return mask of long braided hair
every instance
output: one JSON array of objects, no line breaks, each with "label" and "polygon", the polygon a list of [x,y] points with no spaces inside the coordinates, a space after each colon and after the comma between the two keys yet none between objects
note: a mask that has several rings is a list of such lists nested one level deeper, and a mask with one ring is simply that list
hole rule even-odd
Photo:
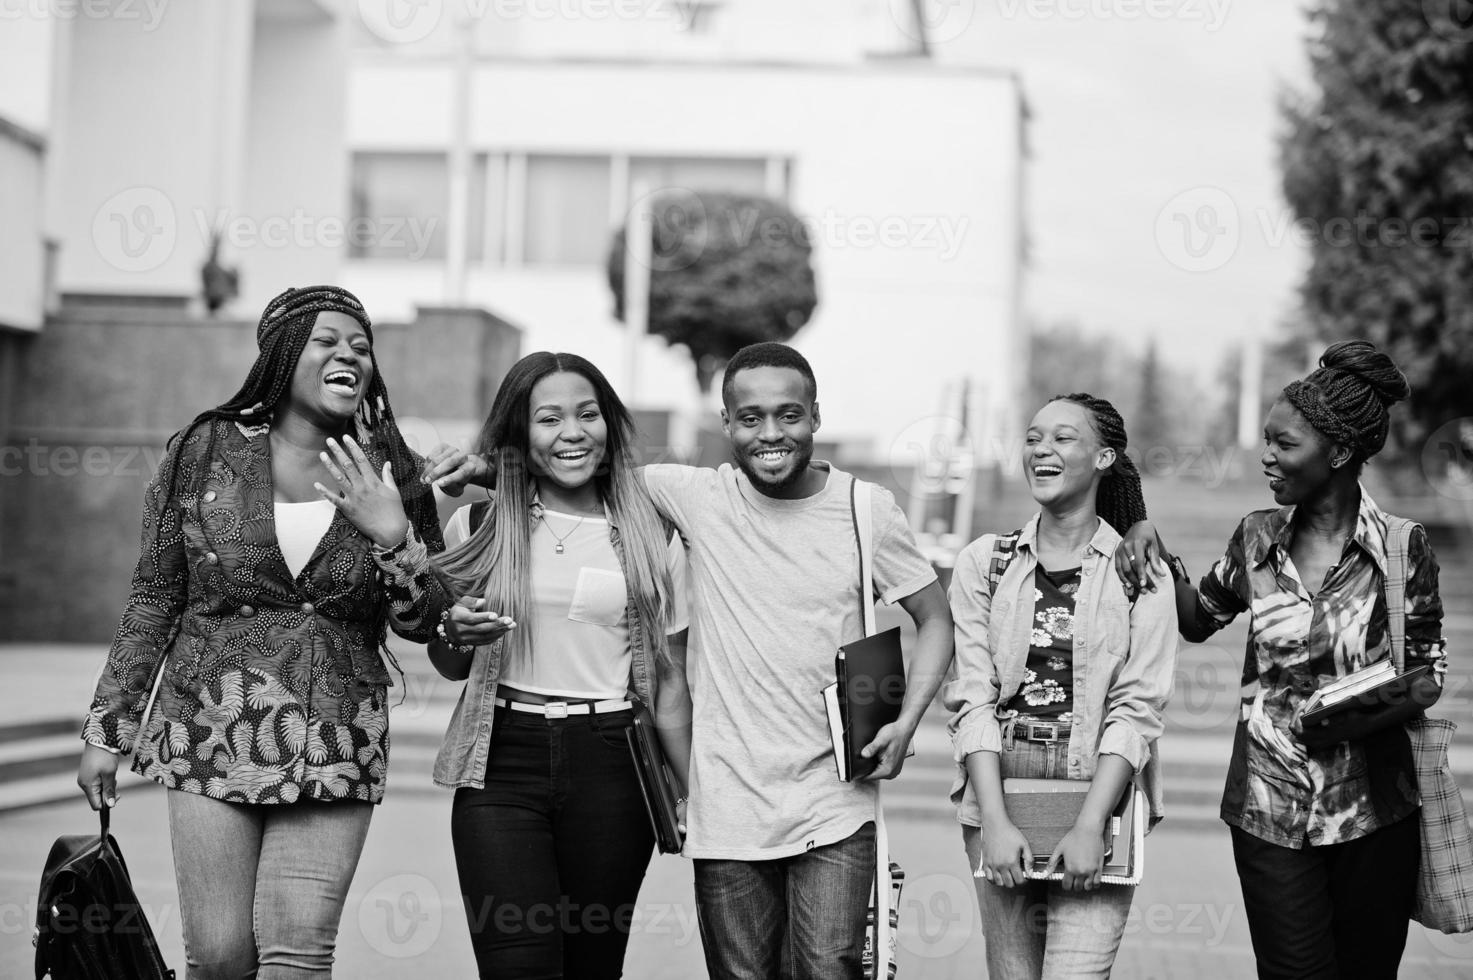
[{"label": "long braided hair", "polygon": [[1282,397],[1325,437],[1350,449],[1353,462],[1359,466],[1383,449],[1389,429],[1389,406],[1410,396],[1410,386],[1405,376],[1390,358],[1366,340],[1340,341],[1328,347],[1319,360],[1319,367],[1303,379],[1293,381],[1283,389]]},{"label": "long braided hair", "polygon": [[307,343],[319,313],[329,311],[349,315],[361,325],[368,336],[373,375],[356,417],[360,440],[372,440],[390,464],[409,519],[421,540],[434,552],[444,547],[432,490],[418,480],[419,461],[404,441],[389,403],[386,385],[372,349],[372,324],[361,302],[350,292],[334,285],[286,289],[266,305],[256,330],[259,354],[239,391],[224,403],[200,414],[171,440],[171,448],[178,449],[198,427],[205,426],[206,445],[202,465],[184,468],[187,486],[176,486],[182,453],[171,453],[173,461],[159,477],[169,500],[195,496],[209,473],[216,436],[216,420],[253,426],[267,420],[272,410],[288,394],[296,364]]},{"label": "long braided hair", "polygon": [[1115,461],[1102,477],[1097,490],[1096,509],[1098,516],[1123,536],[1132,525],[1148,518],[1138,470],[1126,453],[1128,439],[1123,418],[1110,401],[1085,393],[1071,393],[1050,398],[1050,402],[1064,400],[1080,405],[1089,413],[1095,430],[1103,445],[1115,451]]}]

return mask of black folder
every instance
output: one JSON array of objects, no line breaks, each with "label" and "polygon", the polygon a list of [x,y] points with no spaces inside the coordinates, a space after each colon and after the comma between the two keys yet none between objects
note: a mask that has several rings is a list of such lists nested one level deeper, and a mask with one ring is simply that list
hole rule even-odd
[{"label": "black folder", "polygon": [[846,782],[868,775],[878,767],[878,758],[861,758],[860,751],[872,741],[883,727],[898,720],[905,695],[906,684],[899,626],[841,646],[835,660],[836,682],[824,690],[839,777]]},{"label": "black folder", "polygon": [[640,788],[659,851],[663,853],[680,853],[683,843],[678,824],[675,784],[655,731],[652,718],[647,707],[635,699],[633,721],[626,734]]}]

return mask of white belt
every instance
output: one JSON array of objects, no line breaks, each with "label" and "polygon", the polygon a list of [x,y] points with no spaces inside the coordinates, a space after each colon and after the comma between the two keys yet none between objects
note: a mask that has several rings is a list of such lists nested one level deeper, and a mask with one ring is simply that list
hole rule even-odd
[{"label": "white belt", "polygon": [[599,714],[632,710],[633,704],[626,700],[609,700],[594,702],[576,702],[554,701],[539,704],[513,701],[498,697],[493,700],[496,707],[503,707],[515,711],[540,715],[554,719],[565,718],[570,715]]}]

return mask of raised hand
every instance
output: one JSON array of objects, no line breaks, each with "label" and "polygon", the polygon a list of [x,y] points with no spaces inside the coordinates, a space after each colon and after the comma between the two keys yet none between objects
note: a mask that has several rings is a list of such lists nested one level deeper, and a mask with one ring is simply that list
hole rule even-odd
[{"label": "raised hand", "polygon": [[374,471],[374,466],[350,435],[340,444],[336,439],[328,438],[329,451],[319,455],[340,487],[336,493],[321,484],[313,484],[324,498],[332,502],[357,529],[381,548],[392,548],[405,540],[409,523],[389,462],[384,464],[381,476]]}]

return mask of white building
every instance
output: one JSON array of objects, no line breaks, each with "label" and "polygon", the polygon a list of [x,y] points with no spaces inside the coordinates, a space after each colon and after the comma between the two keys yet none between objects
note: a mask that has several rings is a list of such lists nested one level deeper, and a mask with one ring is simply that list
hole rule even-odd
[{"label": "white building", "polygon": [[[408,319],[417,304],[481,304],[527,329],[524,349],[570,349],[591,357],[642,407],[675,409],[689,427],[702,407],[686,355],[646,338],[638,389],[629,391],[623,327],[615,322],[603,265],[611,230],[623,223],[633,186],[741,189],[784,198],[812,231],[820,305],[794,342],[816,365],[827,436],[856,442],[908,467],[929,453],[943,392],[970,380],[973,430],[984,462],[997,432],[1011,432],[1026,353],[1019,325],[1024,107],[1017,80],[1008,74],[939,65],[925,58],[909,0],[232,0],[228,3],[26,0],[0,10],[0,203],[8,228],[0,253],[0,330],[35,330],[55,296],[125,303],[132,296],[196,307],[211,232],[223,235],[223,262],[240,270],[242,295],[229,312],[250,320],[281,287],[340,280],[361,294],[376,319]],[[466,181],[451,181],[452,160],[470,159]]]},{"label": "white building", "polygon": [[[353,247],[344,278],[379,310],[398,317],[420,302],[450,298],[487,306],[526,329],[525,349],[564,349],[588,355],[641,406],[671,408],[687,417],[702,411],[688,357],[652,338],[644,341],[637,392],[628,392],[624,327],[614,320],[604,265],[612,231],[624,223],[634,187],[740,190],[784,198],[812,232],[820,307],[793,342],[816,366],[827,437],[844,439],[908,467],[928,453],[945,392],[970,379],[976,448],[984,462],[998,432],[1012,433],[1026,355],[1019,320],[1025,108],[1017,80],[1009,74],[939,65],[921,55],[910,4],[884,0],[734,0],[690,3],[671,0],[447,0],[367,21],[352,62],[347,141],[352,153],[353,218],[374,237]],[[469,156],[465,185],[452,181],[457,146]]]}]

